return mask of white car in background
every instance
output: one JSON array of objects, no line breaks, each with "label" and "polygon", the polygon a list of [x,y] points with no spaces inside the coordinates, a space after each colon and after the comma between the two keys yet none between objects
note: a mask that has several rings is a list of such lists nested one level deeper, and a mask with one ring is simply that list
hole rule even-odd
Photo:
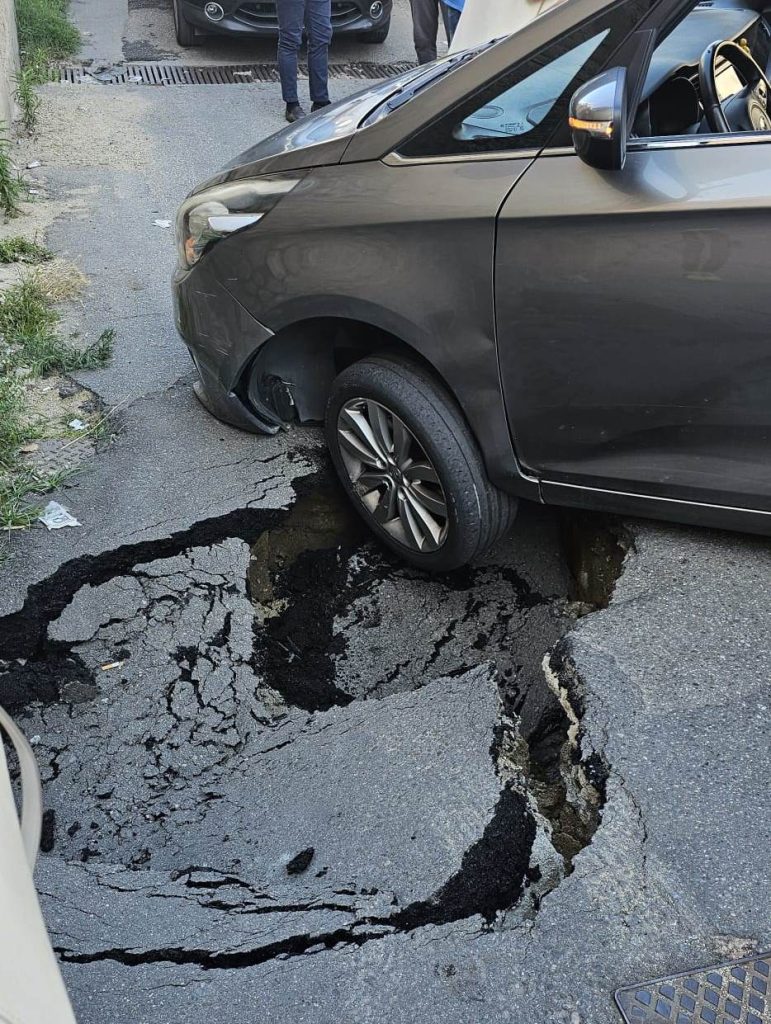
[{"label": "white car in background", "polygon": [[[41,913],[32,877],[40,842],[42,823],[42,790],[39,771],[32,748],[8,714],[0,706],[0,1024],[76,1024],[75,1019]],[[21,770],[21,820],[17,813],[3,742],[4,737],[8,739],[16,752]]]}]

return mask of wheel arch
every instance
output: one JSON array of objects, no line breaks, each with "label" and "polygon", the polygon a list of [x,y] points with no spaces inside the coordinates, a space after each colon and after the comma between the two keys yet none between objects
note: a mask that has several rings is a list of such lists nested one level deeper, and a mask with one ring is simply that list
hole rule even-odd
[{"label": "wheel arch", "polygon": [[[419,338],[410,337],[409,325],[383,326],[360,316],[343,317],[320,314],[284,324],[262,345],[244,368],[237,389],[238,396],[263,421],[278,427],[291,422],[320,422],[324,419],[327,400],[333,380],[346,367],[366,357],[376,355],[394,355],[418,365],[433,377],[449,395],[479,446],[490,479],[498,486],[522,497],[541,501],[539,483],[521,472],[511,440],[496,373],[494,389],[488,381],[486,394],[476,395],[474,402],[465,401],[459,385],[471,377],[463,360],[444,371],[424,353]],[[471,381],[472,396],[477,382]]]},{"label": "wheel arch", "polygon": [[242,383],[243,395],[256,410],[264,412],[266,408],[281,421],[318,422],[323,420],[328,396],[334,378],[348,366],[372,355],[395,356],[418,364],[442,385],[462,412],[462,407],[451,385],[441,372],[419,349],[391,331],[360,319],[322,316],[316,316],[284,326],[262,346],[245,370]]}]

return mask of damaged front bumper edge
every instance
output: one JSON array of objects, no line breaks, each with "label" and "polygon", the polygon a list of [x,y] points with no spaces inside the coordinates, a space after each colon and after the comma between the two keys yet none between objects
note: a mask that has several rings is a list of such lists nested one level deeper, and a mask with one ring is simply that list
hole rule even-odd
[{"label": "damaged front bumper edge", "polygon": [[172,284],[175,320],[178,332],[190,352],[199,375],[199,380],[194,386],[194,393],[207,410],[219,420],[252,433],[276,434],[282,423],[269,408],[258,409],[239,395],[242,379],[256,353],[272,336],[272,332],[258,321],[206,270],[205,261],[190,271],[176,270]]}]

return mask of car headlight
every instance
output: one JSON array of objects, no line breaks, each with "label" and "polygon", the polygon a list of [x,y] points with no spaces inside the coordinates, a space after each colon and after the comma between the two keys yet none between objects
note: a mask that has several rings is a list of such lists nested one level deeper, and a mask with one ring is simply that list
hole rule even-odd
[{"label": "car headlight", "polygon": [[188,198],[178,210],[176,225],[176,240],[181,264],[189,269],[199,260],[208,247],[217,241],[254,224],[264,217],[282,197],[288,193],[298,184],[300,179],[296,176],[277,175],[250,179],[214,186]]}]

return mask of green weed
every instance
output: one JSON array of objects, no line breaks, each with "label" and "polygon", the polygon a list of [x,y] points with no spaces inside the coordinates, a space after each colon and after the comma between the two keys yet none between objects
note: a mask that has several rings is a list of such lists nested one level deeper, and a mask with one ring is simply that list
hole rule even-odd
[{"label": "green weed", "polygon": [[19,42],[23,63],[33,55],[44,54],[46,61],[62,59],[73,55],[80,47],[80,36],[76,28],[67,18],[69,0],[16,0],[16,13]]},{"label": "green weed", "polygon": [[48,80],[48,67],[51,62],[69,57],[76,53],[80,45],[80,36],[76,28],[68,19],[69,0],[16,0],[16,16],[22,67],[16,78],[16,97],[20,106],[25,130],[29,133],[33,132],[37,124],[41,101],[35,87]]},{"label": "green weed", "polygon": [[20,211],[19,202],[22,191],[23,183],[21,177],[13,167],[10,156],[10,145],[6,135],[4,123],[0,121],[0,211],[7,217],[15,217]]},{"label": "green weed", "polygon": [[24,407],[22,387],[15,377],[0,375],[0,470],[11,465],[17,448],[23,441],[25,437],[22,419]]},{"label": "green weed", "polygon": [[39,496],[58,488],[64,480],[72,475],[72,471],[61,471],[50,474],[41,474],[27,467],[23,467],[16,472],[0,478],[0,530],[10,530],[25,529],[32,525],[41,513],[43,506],[41,502],[30,502],[30,495]]},{"label": "green weed", "polygon": [[20,347],[33,346],[52,335],[53,331],[59,320],[59,316],[46,299],[40,284],[34,276],[28,275],[2,293],[2,302],[0,306],[0,333],[8,345]]},{"label": "green weed", "polygon": [[93,344],[82,350],[72,345],[55,334],[60,317],[35,274],[29,274],[2,293],[0,307],[0,334],[9,350],[4,362],[0,364],[0,372],[18,367],[27,367],[34,376],[42,376],[55,371],[66,373],[101,368],[109,362],[113,351],[115,332],[112,328],[105,330]]},{"label": "green weed", "polygon": [[42,102],[35,88],[47,79],[46,64],[39,54],[34,59],[23,65],[16,77],[16,98],[20,108],[25,131],[30,135],[37,126],[39,112]]},{"label": "green weed", "polygon": [[17,236],[0,240],[0,264],[22,263],[35,264],[45,262],[53,258],[53,254],[46,248],[33,241]]}]

